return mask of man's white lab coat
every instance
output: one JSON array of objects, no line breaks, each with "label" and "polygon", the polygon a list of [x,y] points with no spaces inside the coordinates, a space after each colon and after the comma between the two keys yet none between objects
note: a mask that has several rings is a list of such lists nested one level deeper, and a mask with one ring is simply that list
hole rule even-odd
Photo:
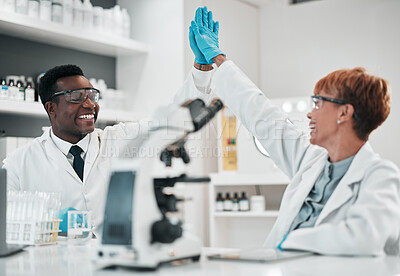
[{"label": "man's white lab coat", "polygon": [[92,219],[95,226],[103,222],[105,199],[107,191],[110,169],[110,162],[112,158],[121,157],[125,158],[134,157],[148,129],[137,123],[121,123],[111,127],[107,127],[103,130],[95,129],[91,134],[88,149],[85,160],[83,182],[78,176],[64,154],[59,150],[51,138],[49,130],[35,140],[21,148],[4,160],[4,166],[7,170],[8,189],[13,190],[39,191],[46,192],[62,192],[62,208],[73,207],[79,210],[92,210]]}]

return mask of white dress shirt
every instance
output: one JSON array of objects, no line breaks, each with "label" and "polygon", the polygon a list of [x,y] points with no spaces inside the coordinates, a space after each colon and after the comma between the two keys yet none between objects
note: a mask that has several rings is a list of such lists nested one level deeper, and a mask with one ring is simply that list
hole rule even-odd
[{"label": "white dress shirt", "polygon": [[[74,157],[70,152],[71,147],[76,145],[78,146],[82,149],[82,153],[80,154],[83,160],[85,161],[86,155],[89,146],[90,140],[91,135],[87,135],[79,141],[78,142],[77,144],[73,144],[61,139],[53,133],[52,129],[50,129],[50,137],[53,141],[57,147],[66,157],[69,163],[73,166],[73,163]],[[85,171],[90,171],[92,163],[86,163],[86,161],[84,165],[84,168],[83,183],[88,175]]]}]

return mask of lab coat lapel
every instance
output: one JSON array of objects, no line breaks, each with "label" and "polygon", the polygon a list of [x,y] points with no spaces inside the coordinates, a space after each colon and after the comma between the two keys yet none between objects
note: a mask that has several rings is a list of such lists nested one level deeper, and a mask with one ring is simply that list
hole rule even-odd
[{"label": "lab coat lapel", "polygon": [[88,151],[88,157],[87,155],[89,165],[85,182],[84,186],[88,186],[88,189],[98,187],[98,182],[100,181],[94,179],[108,179],[109,177],[110,164],[110,160],[104,152],[104,145],[101,134],[95,131],[92,135],[91,139],[93,139],[90,144]]},{"label": "lab coat lapel", "polygon": [[316,226],[320,223],[331,213],[340,207],[353,197],[355,192],[360,189],[354,189],[354,184],[360,182],[363,177],[363,174],[365,166],[365,162],[371,159],[371,153],[373,153],[371,146],[367,142],[359,151],[354,158],[348,170],[339,183],[337,187],[322,210],[316,222]]},{"label": "lab coat lapel", "polygon": [[100,151],[99,149],[100,145],[100,137],[96,130],[90,134],[89,133],[90,137],[89,145],[86,157],[85,158],[84,173],[84,177],[85,183],[93,167],[93,165]]},{"label": "lab coat lapel", "polygon": [[51,159],[53,164],[59,164],[58,168],[63,171],[63,169],[67,172],[73,177],[80,181],[81,183],[81,180],[76,173],[64,154],[59,150],[53,141],[50,136],[50,132],[48,129],[42,136],[45,149],[48,154],[48,158]]}]

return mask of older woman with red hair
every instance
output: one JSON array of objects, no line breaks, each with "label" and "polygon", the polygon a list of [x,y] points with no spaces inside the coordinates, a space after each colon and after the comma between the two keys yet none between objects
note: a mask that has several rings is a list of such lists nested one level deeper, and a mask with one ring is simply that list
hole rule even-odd
[{"label": "older woman with red hair", "polygon": [[[182,92],[188,98],[214,93],[227,105],[253,135],[258,138],[276,164],[291,180],[283,196],[278,218],[264,245],[270,247],[305,250],[321,254],[344,255],[363,255],[400,254],[400,176],[398,168],[391,162],[381,159],[373,150],[368,141],[369,134],[385,121],[390,111],[390,94],[388,84],[384,79],[369,74],[362,68],[346,69],[335,71],[322,78],[316,85],[312,99],[314,109],[306,115],[310,120],[310,135],[304,134],[286,119],[287,115],[271,104],[270,100],[261,92],[233,62],[227,59],[218,47],[218,34],[219,24],[212,20],[212,14],[205,8],[199,8],[190,28],[189,37],[191,47],[196,57],[195,64]],[[218,69],[210,66],[214,61]],[[280,122],[278,131],[276,122]]]}]

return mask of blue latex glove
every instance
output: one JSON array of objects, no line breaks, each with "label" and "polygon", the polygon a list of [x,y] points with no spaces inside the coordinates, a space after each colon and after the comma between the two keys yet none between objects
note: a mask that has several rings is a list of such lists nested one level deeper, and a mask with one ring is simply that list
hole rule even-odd
[{"label": "blue latex glove", "polygon": [[191,27],[189,27],[189,40],[191,49],[195,56],[195,62],[199,64],[212,64],[213,62],[212,63],[208,63],[206,59],[198,47],[195,40],[194,33]]},{"label": "blue latex glove", "polygon": [[70,207],[60,210],[59,215],[59,219],[63,220],[60,223],[59,228],[61,231],[61,233],[67,233],[68,227],[68,211],[76,211],[76,209],[71,207]]},{"label": "blue latex glove", "polygon": [[[200,64],[211,64],[214,62],[207,62],[207,61],[203,54],[197,46],[196,39],[195,41],[193,30],[190,26],[189,28],[189,43],[193,53],[195,57],[195,61]],[[197,8],[195,16],[195,20],[201,22],[202,25],[203,23],[203,19],[206,20],[205,24],[209,24],[208,20],[209,16],[208,17],[207,7],[205,7],[205,11],[203,8]],[[211,15],[211,26],[214,26],[214,22],[212,20],[212,14],[210,11]],[[203,15],[204,12],[204,17]]]},{"label": "blue latex glove", "polygon": [[202,53],[209,64],[213,63],[212,59],[218,55],[223,54],[219,47],[218,37],[219,29],[219,22],[213,22],[212,11],[208,12],[206,7],[202,8],[198,8],[196,12],[195,20],[191,22],[190,30],[194,33],[196,44],[198,48]]}]

